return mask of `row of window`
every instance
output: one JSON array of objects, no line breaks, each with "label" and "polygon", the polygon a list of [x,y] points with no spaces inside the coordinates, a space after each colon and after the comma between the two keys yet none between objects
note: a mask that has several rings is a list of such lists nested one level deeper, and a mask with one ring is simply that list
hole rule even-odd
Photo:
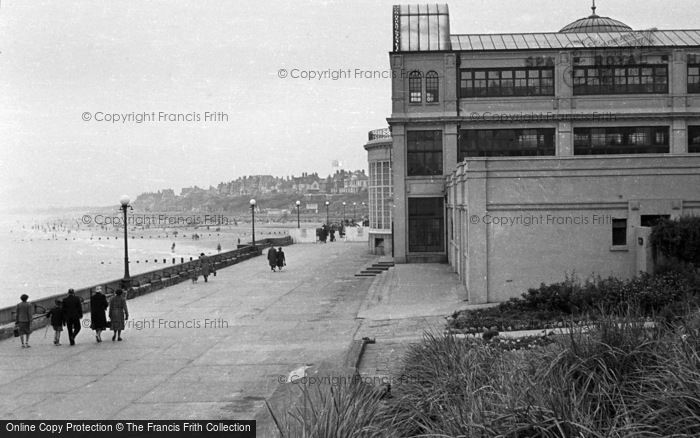
[{"label": "row of window", "polygon": [[[669,93],[668,76],[668,66],[664,64],[642,64],[638,65],[614,66],[581,66],[573,68],[573,95],[646,94],[665,94]],[[554,96],[554,67],[543,67],[541,68],[512,68],[466,69],[460,70],[460,98],[519,96]],[[689,64],[687,73],[688,77],[687,93],[700,93],[700,65]],[[416,92],[411,92],[411,102],[420,102],[420,76],[415,82]],[[409,74],[409,89],[411,89],[411,78]]]},{"label": "row of window", "polygon": [[545,96],[554,95],[554,68],[544,68],[478,69],[462,70],[460,80],[460,97],[490,97],[513,96]]},{"label": "row of window", "polygon": [[[555,137],[556,133],[554,128],[538,128],[536,129],[492,129],[460,130],[457,155],[458,162],[470,157],[537,156],[555,156]],[[606,127],[596,128],[590,127],[574,128],[574,155],[629,154],[666,153],[670,151],[669,126],[636,126],[634,127]],[[407,176],[443,175],[443,162],[442,131],[438,130],[407,131]],[[688,153],[700,153],[700,126],[688,126]]]},{"label": "row of window", "polygon": [[593,68],[581,67],[574,69],[573,86],[574,95],[622,94],[639,94],[668,93],[668,69],[666,65],[644,66],[638,66],[606,67],[597,67]]},{"label": "row of window", "polygon": [[[408,75],[409,87],[409,103],[421,103],[423,98],[423,75],[417,71],[413,71]],[[425,103],[435,103],[439,102],[439,75],[434,71],[428,71],[425,76]]]},{"label": "row of window", "polygon": [[669,127],[617,127],[595,128],[574,128],[574,155],[624,154],[663,153],[669,153]]}]

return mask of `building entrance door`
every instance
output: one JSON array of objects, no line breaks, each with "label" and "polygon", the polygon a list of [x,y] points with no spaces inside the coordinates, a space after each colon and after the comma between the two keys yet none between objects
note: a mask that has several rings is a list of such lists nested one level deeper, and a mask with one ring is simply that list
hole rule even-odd
[{"label": "building entrance door", "polygon": [[444,197],[433,197],[429,198],[408,198],[408,252],[444,252]]}]

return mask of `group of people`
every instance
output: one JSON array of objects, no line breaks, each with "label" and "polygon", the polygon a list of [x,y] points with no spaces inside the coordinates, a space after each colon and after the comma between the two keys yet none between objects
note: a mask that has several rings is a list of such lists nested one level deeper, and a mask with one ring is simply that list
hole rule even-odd
[{"label": "group of people", "polygon": [[277,249],[271,247],[268,251],[267,256],[268,262],[270,266],[272,271],[275,272],[275,268],[277,268],[281,271],[284,266],[286,266],[286,260],[285,255],[281,246]]},{"label": "group of people", "polygon": [[[114,296],[108,301],[99,285],[90,299],[90,311],[91,321],[90,328],[95,331],[96,342],[102,342],[101,333],[109,327],[113,332],[112,341],[122,341],[121,334],[125,327],[125,322],[128,318],[128,309],[125,296],[121,289],[117,290]],[[59,346],[63,326],[67,329],[70,345],[75,345],[75,339],[81,328],[81,320],[83,316],[83,307],[82,300],[76,295],[72,287],[68,292],[68,296],[61,300],[55,300],[55,306],[46,313],[46,318],[50,318],[50,324],[54,330],[54,345]],[[29,339],[31,332],[31,324],[34,314],[34,305],[28,301],[28,295],[24,294],[20,297],[21,301],[17,306],[15,319],[16,331],[20,338],[22,348],[30,348]],[[107,312],[109,316],[109,322],[107,318]]]}]

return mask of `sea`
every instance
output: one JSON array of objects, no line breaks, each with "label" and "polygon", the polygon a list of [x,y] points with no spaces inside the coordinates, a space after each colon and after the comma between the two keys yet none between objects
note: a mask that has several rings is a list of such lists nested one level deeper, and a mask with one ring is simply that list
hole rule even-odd
[{"label": "sea", "polygon": [[[22,294],[27,294],[30,301],[49,296],[66,293],[69,288],[81,288],[124,277],[124,251],[123,228],[88,226],[82,225],[80,215],[75,216],[48,213],[40,215],[16,214],[0,215],[0,274],[4,284],[0,292],[0,308],[16,304]],[[236,249],[238,242],[245,243],[251,240],[250,222],[218,227],[198,227],[156,228],[128,227],[129,270],[131,275],[162,268],[164,258],[169,266],[174,257],[178,263],[181,259],[197,258],[202,252],[209,255],[225,251]],[[282,237],[293,224],[261,223],[256,222],[256,239],[271,237]]]}]

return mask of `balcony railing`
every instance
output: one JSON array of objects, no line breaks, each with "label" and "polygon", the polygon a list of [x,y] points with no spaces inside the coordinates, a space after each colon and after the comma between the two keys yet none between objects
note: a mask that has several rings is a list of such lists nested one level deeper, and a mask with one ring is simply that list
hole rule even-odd
[{"label": "balcony railing", "polygon": [[382,129],[378,129],[370,131],[368,135],[369,141],[377,140],[382,139],[390,139],[391,137],[391,132],[390,128],[384,128]]}]

